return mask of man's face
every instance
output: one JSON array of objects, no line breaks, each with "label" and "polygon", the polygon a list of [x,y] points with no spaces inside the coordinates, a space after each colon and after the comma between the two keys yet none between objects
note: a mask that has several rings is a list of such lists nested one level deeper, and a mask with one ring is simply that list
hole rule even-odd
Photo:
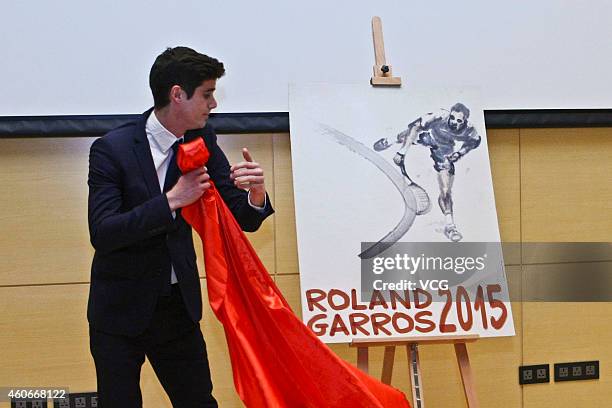
[{"label": "man's face", "polygon": [[216,79],[202,81],[201,85],[196,88],[191,98],[187,99],[185,94],[185,99],[181,105],[181,116],[187,129],[196,129],[204,127],[209,117],[210,112],[217,107],[217,103],[214,97],[214,93],[216,86]]},{"label": "man's face", "polygon": [[449,128],[455,131],[459,131],[463,129],[466,125],[466,121],[463,113],[461,112],[455,111],[451,111],[449,115],[448,122],[448,124]]}]

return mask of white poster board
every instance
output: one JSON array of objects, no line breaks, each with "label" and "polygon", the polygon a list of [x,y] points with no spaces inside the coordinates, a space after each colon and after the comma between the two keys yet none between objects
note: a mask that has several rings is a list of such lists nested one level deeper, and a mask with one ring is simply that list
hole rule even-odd
[{"label": "white poster board", "polygon": [[290,123],[303,320],[325,343],[349,342],[354,338],[388,338],[442,335],[478,334],[484,337],[514,335],[514,330],[497,221],[482,106],[477,92],[471,89],[375,88],[365,85],[307,84],[290,87]]}]

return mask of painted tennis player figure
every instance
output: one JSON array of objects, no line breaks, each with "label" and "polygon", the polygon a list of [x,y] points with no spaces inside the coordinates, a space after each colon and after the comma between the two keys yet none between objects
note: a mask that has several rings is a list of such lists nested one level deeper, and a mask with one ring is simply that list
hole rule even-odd
[{"label": "painted tennis player figure", "polygon": [[[409,124],[407,129],[397,135],[397,143],[402,145],[394,158],[394,163],[402,169],[402,173],[406,175],[403,167],[405,154],[411,144],[418,144],[429,147],[436,172],[440,191],[438,202],[441,210],[445,217],[445,224],[444,233],[447,238],[454,242],[462,240],[462,235],[458,230],[454,220],[453,210],[452,189],[455,172],[455,163],[472,150],[479,146],[481,139],[476,130],[468,121],[471,112],[463,103],[457,103],[450,108],[450,112],[442,110],[438,113],[429,113],[417,119]],[[375,150],[382,150],[391,146],[386,139],[381,139],[375,145]]]}]

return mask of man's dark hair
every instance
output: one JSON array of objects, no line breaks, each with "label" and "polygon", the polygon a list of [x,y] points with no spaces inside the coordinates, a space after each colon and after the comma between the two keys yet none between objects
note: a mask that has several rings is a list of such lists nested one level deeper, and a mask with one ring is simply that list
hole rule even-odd
[{"label": "man's dark hair", "polygon": [[470,114],[470,110],[463,104],[458,102],[452,106],[450,110],[452,111],[459,112],[463,113],[464,117],[467,120],[469,118]]},{"label": "man's dark hair", "polygon": [[169,94],[170,90],[174,85],[178,85],[186,92],[188,99],[192,97],[195,90],[204,80],[218,79],[224,75],[225,71],[223,64],[216,59],[197,52],[191,48],[179,46],[174,48],[168,48],[161,54],[156,59],[150,71],[149,82],[154,100],[154,107],[157,109],[162,108],[169,104]]}]

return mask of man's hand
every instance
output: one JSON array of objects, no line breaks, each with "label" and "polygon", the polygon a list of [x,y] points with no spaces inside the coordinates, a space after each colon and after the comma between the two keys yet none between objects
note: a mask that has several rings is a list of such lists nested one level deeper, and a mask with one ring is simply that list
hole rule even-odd
[{"label": "man's hand", "polygon": [[404,159],[405,155],[398,152],[397,152],[394,157],[393,160],[396,165],[400,166],[402,162]]},{"label": "man's hand", "polygon": [[203,167],[192,171],[181,176],[175,186],[169,191],[166,194],[171,211],[175,211],[179,208],[184,207],[198,200],[211,185],[209,181],[210,177],[207,172],[207,168]]},{"label": "man's hand", "polygon": [[401,132],[396,136],[396,142],[399,144],[406,144],[406,141],[409,136],[412,129],[409,126],[408,128]]},{"label": "man's hand", "polygon": [[265,203],[266,192],[265,187],[265,182],[263,170],[258,163],[254,162],[247,148],[243,148],[242,151],[244,161],[238,163],[232,166],[230,170],[231,172],[230,177],[234,182],[235,185],[239,188],[249,191],[251,203],[255,206],[262,207]]},{"label": "man's hand", "polygon": [[459,160],[462,156],[463,155],[459,152],[455,152],[450,155],[447,156],[447,159],[451,162],[453,163]]},{"label": "man's hand", "polygon": [[436,141],[432,136],[430,132],[423,132],[419,134],[418,138],[417,143],[431,148],[435,150],[439,147]]}]

